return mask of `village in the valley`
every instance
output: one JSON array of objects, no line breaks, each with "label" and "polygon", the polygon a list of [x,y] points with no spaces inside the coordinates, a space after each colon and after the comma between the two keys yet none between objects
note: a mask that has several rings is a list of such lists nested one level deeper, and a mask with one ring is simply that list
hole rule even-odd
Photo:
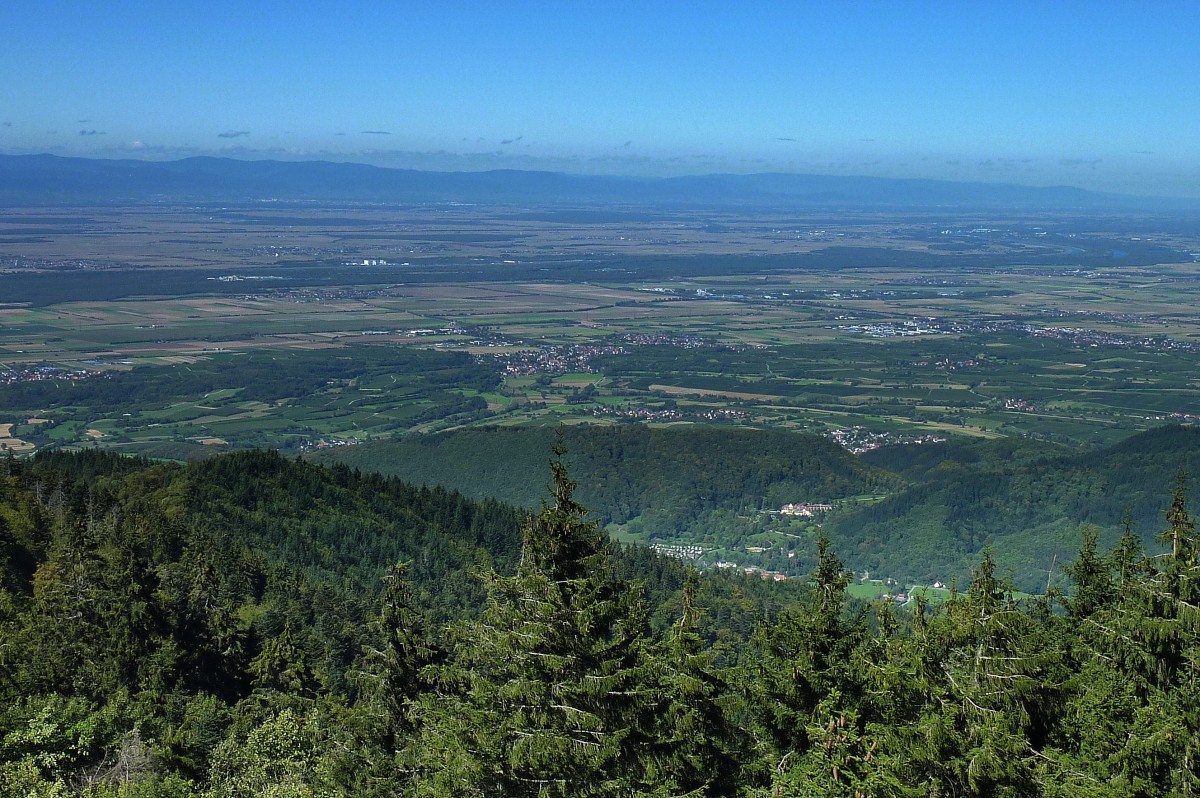
[{"label": "village in the valley", "polygon": [[[851,572],[850,595],[862,599],[888,601],[900,605],[912,605],[919,596],[926,599],[942,599],[951,591],[943,581],[937,579],[930,584],[905,584],[891,577],[873,577],[870,571]],[[718,550],[695,543],[653,542],[648,546],[662,556],[691,561],[702,570],[710,568],[727,571],[740,571],[748,577],[756,577],[765,581],[782,582],[809,577],[786,573],[757,565],[741,563],[727,559],[708,559]],[[834,504],[818,502],[793,502],[783,504],[778,510],[762,510],[764,514],[818,521],[834,510]],[[747,555],[761,556],[772,550],[764,546],[744,546],[743,550]],[[795,559],[795,551],[787,550],[787,559]]]}]

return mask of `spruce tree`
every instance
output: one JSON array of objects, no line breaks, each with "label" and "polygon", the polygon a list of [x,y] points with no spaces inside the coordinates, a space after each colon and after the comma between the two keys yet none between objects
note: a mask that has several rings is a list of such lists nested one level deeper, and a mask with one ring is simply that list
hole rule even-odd
[{"label": "spruce tree", "polygon": [[1112,579],[1109,566],[1098,553],[1098,529],[1092,525],[1083,529],[1083,539],[1079,555],[1075,562],[1065,569],[1074,582],[1073,596],[1068,600],[1068,608],[1072,617],[1078,620],[1090,616],[1108,602],[1112,591]]},{"label": "spruce tree", "polygon": [[1181,470],[1177,475],[1171,504],[1166,513],[1167,526],[1158,537],[1159,542],[1168,546],[1170,554],[1164,586],[1169,593],[1181,602],[1181,608],[1195,605],[1187,600],[1194,597],[1198,585],[1197,578],[1198,554],[1200,550],[1196,537],[1196,526],[1187,509],[1188,474]]},{"label": "spruce tree", "polygon": [[1037,622],[1012,599],[1011,586],[997,576],[991,553],[985,551],[984,559],[975,570],[967,594],[954,596],[941,614],[919,633],[923,673],[934,674],[920,719],[906,734],[917,743],[907,752],[906,781],[928,785],[932,794],[965,795],[1037,795],[1044,731],[1057,714],[1059,698],[1044,675],[1062,657],[1057,643],[1041,634]]},{"label": "spruce tree", "polygon": [[99,686],[102,681],[100,652],[104,634],[103,611],[105,603],[104,562],[97,552],[94,538],[84,524],[76,523],[65,515],[55,526],[54,542],[47,558],[38,568],[33,581],[33,592],[25,640],[18,640],[18,646],[28,652],[24,674],[30,685],[42,689],[66,689],[77,687],[86,692]]},{"label": "spruce tree", "polygon": [[422,795],[529,796],[603,796],[628,794],[625,786],[641,777],[647,711],[655,693],[646,673],[646,615],[639,589],[612,576],[608,543],[597,523],[586,519],[586,511],[576,500],[559,444],[551,463],[553,500],[525,524],[520,563],[514,576],[485,575],[488,599],[480,619],[457,627],[452,661],[435,669],[436,690],[422,697],[419,708],[420,735],[415,791]]},{"label": "spruce tree", "polygon": [[1146,571],[1145,555],[1141,540],[1134,530],[1132,517],[1127,510],[1122,520],[1122,533],[1116,546],[1108,558],[1109,566],[1114,575],[1119,599],[1123,600],[1128,597],[1129,593],[1136,581],[1136,576]]},{"label": "spruce tree", "polygon": [[697,604],[698,574],[689,569],[683,585],[681,615],[655,651],[654,664],[660,696],[656,711],[649,759],[645,772],[647,786],[663,795],[733,795],[737,793],[748,742],[730,719],[726,704],[731,688],[713,666],[711,655],[698,632],[702,611]]},{"label": "spruce tree", "polygon": [[273,690],[307,698],[313,698],[320,687],[319,679],[308,663],[306,653],[289,620],[280,634],[266,641],[260,654],[251,661],[248,669],[255,687]]},{"label": "spruce tree", "polygon": [[1140,796],[1188,795],[1197,793],[1197,757],[1200,752],[1200,697],[1196,679],[1200,667],[1200,623],[1196,611],[1200,576],[1197,572],[1195,529],[1186,505],[1186,476],[1180,475],[1166,514],[1166,527],[1157,539],[1168,551],[1157,556],[1145,556],[1128,520],[1122,536],[1108,562],[1116,589],[1112,597],[1092,607],[1073,632],[1075,660],[1067,686],[1070,696],[1056,732],[1065,760],[1058,782],[1064,794],[1110,794]]},{"label": "spruce tree", "polygon": [[894,794],[878,754],[878,729],[868,729],[864,703],[866,688],[861,657],[867,634],[862,615],[846,617],[846,589],[849,580],[840,561],[833,553],[828,535],[822,530],[817,537],[818,563],[812,575],[813,589],[805,606],[782,613],[776,625],[762,627],[756,634],[749,669],[750,702],[756,709],[769,746],[770,786],[767,794],[774,796],[860,796]]},{"label": "spruce tree", "polygon": [[422,674],[423,669],[437,660],[439,653],[428,641],[422,618],[413,605],[411,590],[407,577],[408,563],[396,563],[386,576],[381,612],[378,622],[378,630],[382,640],[382,647],[369,651],[368,656],[374,674],[378,680],[378,692],[386,709],[388,730],[391,736],[409,734],[412,730],[412,704],[428,686]]}]

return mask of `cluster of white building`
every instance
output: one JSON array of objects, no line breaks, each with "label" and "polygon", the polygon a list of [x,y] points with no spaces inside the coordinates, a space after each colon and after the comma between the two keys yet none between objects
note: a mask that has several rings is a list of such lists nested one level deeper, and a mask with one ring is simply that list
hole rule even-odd
[{"label": "cluster of white building", "polygon": [[833,508],[831,504],[821,503],[789,503],[783,505],[779,512],[784,515],[811,517],[830,512]]}]

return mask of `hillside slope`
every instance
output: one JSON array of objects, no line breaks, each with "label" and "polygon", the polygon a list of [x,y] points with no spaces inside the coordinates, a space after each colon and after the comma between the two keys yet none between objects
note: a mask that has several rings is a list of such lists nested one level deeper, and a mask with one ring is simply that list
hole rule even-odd
[{"label": "hillside slope", "polygon": [[[899,484],[880,470],[865,466],[844,450],[822,437],[779,431],[701,427],[655,428],[629,425],[564,427],[564,441],[581,502],[605,522],[624,523],[650,512],[663,523],[685,524],[714,509],[755,510],[801,501],[827,501]],[[339,462],[357,468],[396,476],[416,484],[443,485],[475,498],[492,497],[533,509],[543,497],[547,459],[556,434],[550,427],[496,427],[469,429],[446,434],[340,448],[315,455],[317,462]]]},{"label": "hillside slope", "polygon": [[[1103,450],[1080,452],[1036,441],[1014,440],[938,444],[878,450],[856,458],[821,438],[777,431],[686,428],[572,427],[565,435],[581,499],[600,520],[642,542],[701,542],[739,560],[773,566],[770,551],[754,558],[743,550],[749,545],[772,545],[761,537],[757,511],[794,501],[825,501],[868,494],[888,496],[880,502],[849,503],[829,516],[825,526],[848,568],[911,581],[964,581],[987,547],[992,550],[1000,570],[1025,590],[1041,593],[1053,566],[1061,582],[1061,565],[1076,558],[1082,524],[1099,526],[1103,546],[1114,543],[1127,511],[1147,547],[1154,549],[1172,483],[1180,468],[1200,474],[1200,428],[1173,426],[1146,432]],[[442,435],[349,447],[317,455],[319,460],[402,477],[418,484],[443,485],[473,497],[492,497],[534,508],[542,496],[546,457],[555,435],[550,428],[483,428]],[[813,553],[807,539],[784,543],[794,555],[785,562],[799,573],[811,566]]]},{"label": "hillside slope", "polygon": [[1042,445],[981,444],[966,450],[954,444],[926,447],[906,458],[906,452],[874,452],[863,459],[895,470],[913,482],[908,488],[879,503],[831,517],[828,527],[849,565],[893,576],[923,580],[963,578],[987,546],[991,548],[1002,572],[1011,574],[1024,589],[1042,591],[1051,567],[1074,559],[1079,549],[1081,524],[1099,526],[1105,547],[1114,541],[1127,511],[1148,548],[1155,548],[1154,536],[1162,529],[1170,488],[1179,469],[1200,474],[1200,427],[1169,426],[1146,432],[1099,451],[1063,454]]}]

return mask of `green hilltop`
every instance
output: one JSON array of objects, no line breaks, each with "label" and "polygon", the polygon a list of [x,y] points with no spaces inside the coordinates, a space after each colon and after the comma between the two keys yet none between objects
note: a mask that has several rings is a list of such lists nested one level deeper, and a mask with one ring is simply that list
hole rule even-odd
[{"label": "green hilltop", "polygon": [[831,518],[828,528],[849,564],[903,579],[922,581],[961,579],[988,547],[1001,570],[1027,591],[1044,591],[1053,566],[1058,570],[1078,552],[1082,525],[1097,526],[1103,545],[1115,543],[1127,513],[1142,542],[1151,547],[1165,523],[1166,500],[1163,490],[1180,470],[1200,474],[1200,427],[1168,426],[1138,434],[1107,448],[1079,452],[1027,441],[950,442],[912,447],[891,447],[864,454],[863,462],[890,469],[909,482],[906,488],[882,501]]},{"label": "green hilltop", "polygon": [[[580,484],[580,500],[605,522],[624,523],[652,510],[672,522],[715,508],[774,507],[792,501],[828,501],[897,483],[880,470],[862,464],[844,450],[822,437],[781,431],[693,426],[657,428],[639,425],[562,427],[562,433],[573,475]],[[419,484],[442,485],[476,498],[491,497],[534,509],[545,495],[547,455],[558,434],[554,427],[487,427],[337,448],[313,455],[317,462],[338,462],[367,471],[376,471]]]},{"label": "green hilltop", "polygon": [[[886,447],[856,457],[822,437],[793,432],[709,427],[580,426],[563,428],[572,468],[580,483],[580,499],[619,538],[643,543],[696,544],[716,556],[802,573],[815,562],[814,524],[785,526],[765,515],[789,502],[835,503],[823,524],[850,568],[911,583],[964,581],[987,547],[1001,571],[1025,591],[1040,593],[1078,549],[1082,525],[1095,525],[1105,546],[1115,541],[1127,512],[1144,543],[1151,546],[1163,523],[1163,489],[1180,469],[1200,474],[1200,428],[1173,425],[1142,433],[1107,448],[1082,451],[1026,439],[965,440]],[[494,427],[337,448],[313,455],[320,462],[339,462],[364,471],[376,471],[420,484],[441,485],[476,498],[490,497],[534,509],[543,495],[546,454],[556,435],[550,427]],[[751,556],[746,549],[767,549]]]}]

